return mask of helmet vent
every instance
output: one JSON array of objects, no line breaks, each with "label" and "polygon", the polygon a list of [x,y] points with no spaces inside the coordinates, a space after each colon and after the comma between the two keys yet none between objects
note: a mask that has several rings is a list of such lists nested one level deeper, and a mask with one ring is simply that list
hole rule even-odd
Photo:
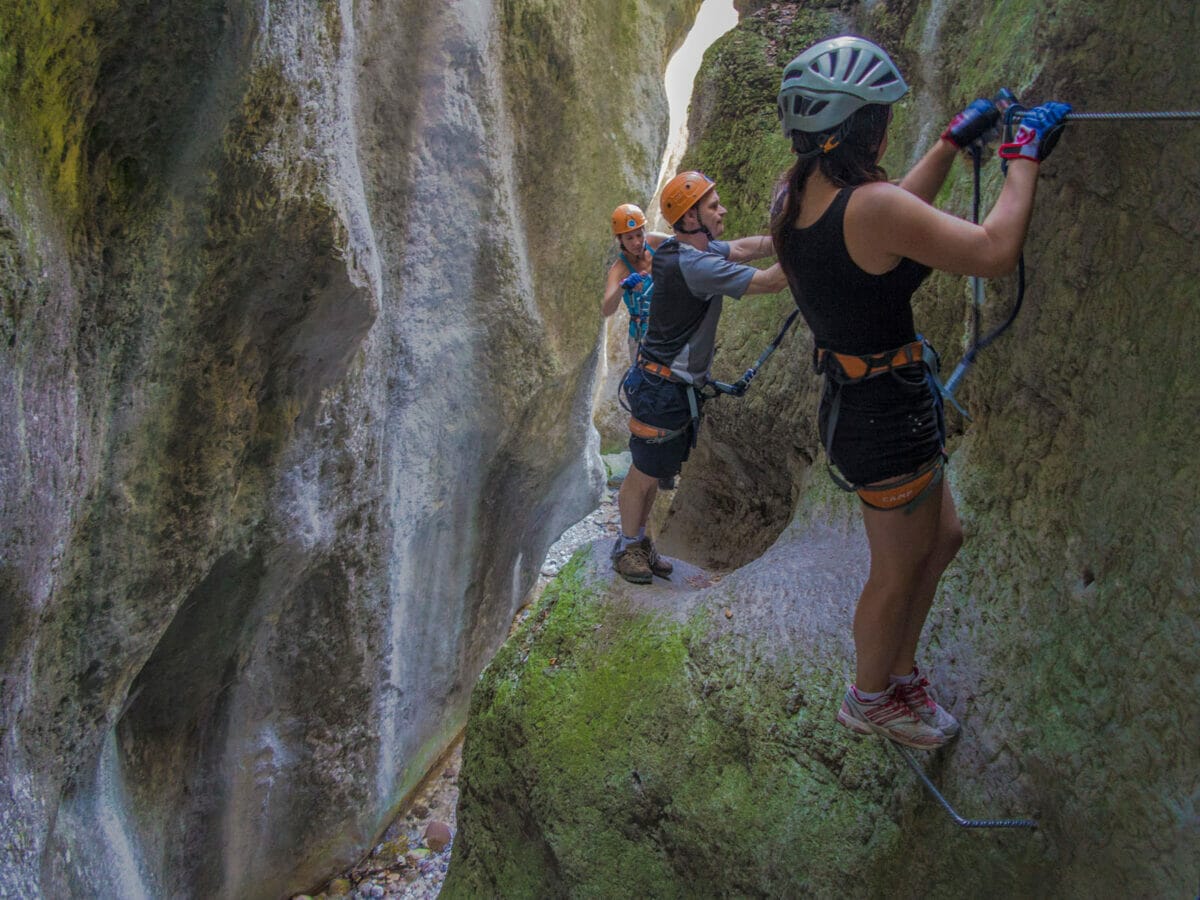
[{"label": "helmet vent", "polygon": [[827,100],[816,99],[799,96],[792,97],[792,114],[799,116],[810,116],[818,113],[825,108],[828,104]]},{"label": "helmet vent", "polygon": [[844,67],[844,71],[851,72],[855,70],[858,65],[861,54],[861,50],[851,48],[848,61]]}]

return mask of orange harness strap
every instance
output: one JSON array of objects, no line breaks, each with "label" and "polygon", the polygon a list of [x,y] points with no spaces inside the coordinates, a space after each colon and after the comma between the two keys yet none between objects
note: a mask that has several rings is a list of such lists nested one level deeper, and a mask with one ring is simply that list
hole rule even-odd
[{"label": "orange harness strap", "polygon": [[944,459],[939,455],[935,464],[924,472],[912,477],[887,484],[866,486],[856,488],[856,492],[863,503],[876,509],[891,510],[902,508],[913,504],[929,490],[940,483],[943,473]]},{"label": "orange harness strap", "polygon": [[861,356],[840,353],[822,348],[815,348],[816,372],[833,374],[842,382],[857,382],[900,367],[924,361],[925,345],[923,341],[918,340],[891,351],[878,354]]},{"label": "orange harness strap", "polygon": [[644,370],[659,377],[669,380],[679,380],[669,367],[656,362],[639,357],[637,365]]},{"label": "orange harness strap", "polygon": [[628,423],[630,431],[635,437],[655,442],[661,442],[679,432],[650,425],[636,418],[631,416]]}]

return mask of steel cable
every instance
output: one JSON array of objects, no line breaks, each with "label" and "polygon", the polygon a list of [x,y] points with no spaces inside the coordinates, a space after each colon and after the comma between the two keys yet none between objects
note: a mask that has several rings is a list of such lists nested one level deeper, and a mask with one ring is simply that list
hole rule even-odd
[{"label": "steel cable", "polygon": [[[1079,121],[1118,121],[1141,120],[1185,120],[1200,119],[1200,111],[1154,111],[1078,112],[1071,111],[1064,116],[1064,121],[1072,122]],[[1015,113],[1014,118],[1021,118],[1032,110]]]}]

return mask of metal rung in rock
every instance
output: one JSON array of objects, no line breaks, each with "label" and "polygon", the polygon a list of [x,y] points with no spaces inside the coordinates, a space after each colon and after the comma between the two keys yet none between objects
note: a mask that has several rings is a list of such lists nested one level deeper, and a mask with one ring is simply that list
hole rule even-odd
[{"label": "metal rung in rock", "polygon": [[920,766],[905,747],[893,741],[889,741],[929,791],[948,813],[956,825],[963,828],[1024,828],[1035,829],[1039,826],[1036,821],[1031,819],[967,819],[959,815],[938,790]]}]

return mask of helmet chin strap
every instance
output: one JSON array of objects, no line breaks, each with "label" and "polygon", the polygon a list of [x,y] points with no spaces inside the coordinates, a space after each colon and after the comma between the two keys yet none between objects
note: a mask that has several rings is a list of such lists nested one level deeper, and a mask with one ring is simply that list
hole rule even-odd
[{"label": "helmet chin strap", "polygon": [[709,241],[715,240],[709,228],[703,223],[701,211],[697,209],[697,220],[699,223],[699,228],[690,230],[681,228],[676,229],[685,234],[692,234],[703,233]]},{"label": "helmet chin strap", "polygon": [[[798,141],[796,137],[801,132],[793,132],[793,150],[799,159],[809,159],[828,154],[841,145],[851,130],[849,118],[830,132],[804,135],[803,141]],[[807,143],[811,145],[806,149],[800,148],[799,143]]]}]

